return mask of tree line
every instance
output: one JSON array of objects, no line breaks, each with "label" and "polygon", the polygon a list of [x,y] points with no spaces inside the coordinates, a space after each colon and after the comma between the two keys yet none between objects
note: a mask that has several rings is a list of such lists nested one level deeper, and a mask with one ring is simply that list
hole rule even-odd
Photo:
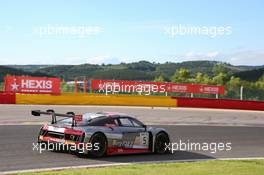
[{"label": "tree line", "polygon": [[[205,73],[197,72],[196,74],[192,75],[189,69],[183,68],[177,69],[175,72],[169,79],[164,77],[163,75],[160,75],[153,80],[156,82],[168,82],[181,83],[192,84],[192,83],[196,84],[219,85],[224,86],[225,88],[225,94],[219,98],[222,98],[240,99],[241,87],[243,87],[243,99],[250,100],[264,100],[264,75],[256,81],[253,82],[251,81],[242,80],[238,77],[236,77],[229,73],[223,65],[219,64],[220,65],[216,65],[213,69],[213,76],[210,76]],[[195,95],[198,97],[212,97],[212,95]],[[173,94],[176,95],[182,95],[180,94]]]}]

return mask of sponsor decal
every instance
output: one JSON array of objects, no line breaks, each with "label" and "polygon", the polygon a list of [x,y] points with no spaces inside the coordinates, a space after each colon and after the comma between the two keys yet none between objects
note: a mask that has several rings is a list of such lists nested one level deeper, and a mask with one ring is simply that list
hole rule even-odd
[{"label": "sponsor decal", "polygon": [[78,122],[82,122],[83,118],[83,116],[81,115],[75,115],[74,118],[75,121]]},{"label": "sponsor decal", "polygon": [[73,129],[65,129],[64,133],[67,134],[80,135],[84,134],[83,133],[82,131]]},{"label": "sponsor decal", "polygon": [[149,133],[147,132],[144,132],[140,133],[140,144],[144,146],[148,146],[149,140]]},{"label": "sponsor decal", "polygon": [[48,130],[50,131],[57,132],[64,133],[65,129],[66,128],[61,128],[52,126],[48,126]]},{"label": "sponsor decal", "polygon": [[133,148],[133,141],[125,140],[114,140],[112,145],[115,147],[124,148]]},{"label": "sponsor decal", "polygon": [[145,153],[152,152],[147,148],[142,149],[126,148],[110,147],[109,147],[108,147],[107,151],[107,155],[123,154],[140,153]]}]

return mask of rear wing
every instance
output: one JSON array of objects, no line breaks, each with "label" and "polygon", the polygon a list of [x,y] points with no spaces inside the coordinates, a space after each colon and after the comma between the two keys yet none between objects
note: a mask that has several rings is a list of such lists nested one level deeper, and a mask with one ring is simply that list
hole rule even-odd
[{"label": "rear wing", "polygon": [[57,117],[73,118],[72,119],[72,127],[76,126],[75,115],[73,112],[68,112],[65,114],[57,113],[56,114],[54,110],[40,111],[42,110],[32,110],[31,113],[33,116],[40,116],[41,114],[46,115],[51,115],[52,119],[51,124],[53,124],[57,123]]}]

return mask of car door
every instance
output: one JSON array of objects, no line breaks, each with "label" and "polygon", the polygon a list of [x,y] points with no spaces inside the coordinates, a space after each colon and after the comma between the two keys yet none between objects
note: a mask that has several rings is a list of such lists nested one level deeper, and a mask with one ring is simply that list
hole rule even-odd
[{"label": "car door", "polygon": [[119,146],[119,147],[129,149],[139,150],[147,151],[149,147],[149,134],[146,130],[142,123],[130,117],[121,117],[119,118],[119,122],[120,124],[119,129],[122,134],[122,138],[121,143]]}]

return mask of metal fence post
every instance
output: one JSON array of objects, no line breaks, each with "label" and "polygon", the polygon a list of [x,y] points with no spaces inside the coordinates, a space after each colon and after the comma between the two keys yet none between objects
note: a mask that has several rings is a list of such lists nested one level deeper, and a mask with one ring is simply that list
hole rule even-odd
[{"label": "metal fence post", "polygon": [[243,91],[244,87],[242,85],[240,88],[240,100],[243,100]]}]

